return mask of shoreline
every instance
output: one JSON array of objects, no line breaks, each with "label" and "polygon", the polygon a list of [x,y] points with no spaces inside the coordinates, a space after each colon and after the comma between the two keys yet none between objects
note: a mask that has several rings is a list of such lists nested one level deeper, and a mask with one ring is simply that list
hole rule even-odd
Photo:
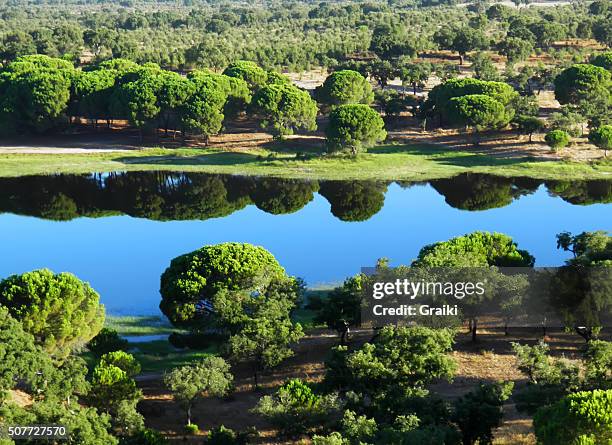
[{"label": "shoreline", "polygon": [[494,152],[485,153],[421,143],[409,144],[391,144],[374,147],[354,158],[346,156],[326,156],[311,152],[301,153],[297,151],[264,149],[260,148],[242,151],[213,148],[188,149],[145,148],[141,150],[76,153],[0,153],[0,177],[13,177],[55,174],[86,174],[96,172],[129,171],[157,171],[192,172],[301,179],[332,180],[408,180],[421,181],[451,177],[461,173],[482,173],[505,177],[526,177],[545,180],[585,180],[612,179],[612,158],[589,161],[552,160],[543,157],[525,156],[501,157]]}]

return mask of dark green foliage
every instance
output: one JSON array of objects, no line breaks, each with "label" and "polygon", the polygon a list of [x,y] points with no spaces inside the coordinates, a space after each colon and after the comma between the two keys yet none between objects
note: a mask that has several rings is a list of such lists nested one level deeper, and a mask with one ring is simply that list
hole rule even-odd
[{"label": "dark green foliage", "polygon": [[578,104],[583,101],[593,99],[601,95],[609,100],[611,84],[611,73],[604,68],[597,66],[586,64],[577,64],[561,72],[554,80],[555,90],[555,98],[562,104]]},{"label": "dark green foliage", "polygon": [[245,445],[249,442],[250,434],[246,433],[237,433],[233,430],[225,427],[222,425],[218,427],[211,429],[208,433],[204,442],[205,445]]},{"label": "dark green foliage", "polygon": [[487,95],[468,95],[452,98],[449,103],[449,118],[450,122],[458,126],[473,128],[477,133],[482,131],[501,128],[507,125],[514,115],[509,113],[502,103]]},{"label": "dark green foliage", "polygon": [[257,65],[256,63],[249,61],[237,61],[230,64],[223,72],[224,75],[244,80],[252,91],[256,91],[266,85],[268,78],[268,73]]},{"label": "dark green foliage", "polygon": [[45,268],[20,275],[14,275],[0,281],[0,304],[8,308],[10,314],[21,322],[25,330],[33,335],[37,343],[43,346],[45,350],[59,356],[66,356],[74,348],[84,345],[100,331],[104,322],[104,308],[99,302],[99,295],[86,283],[69,273],[55,274]]},{"label": "dark green foliage", "polygon": [[88,349],[98,357],[110,352],[122,350],[126,350],[128,346],[128,341],[122,338],[115,330],[107,328],[102,328],[100,332],[87,344]]},{"label": "dark green foliage", "polygon": [[534,430],[539,443],[546,445],[552,445],[578,443],[592,445],[608,445],[612,439],[612,390],[595,390],[575,393],[567,396],[555,404],[538,410],[534,417]]},{"label": "dark green foliage", "polygon": [[533,134],[542,131],[545,127],[545,123],[543,120],[533,116],[518,115],[513,119],[513,123],[522,134],[529,135],[529,141],[532,142],[532,138]]},{"label": "dark green foliage", "polygon": [[320,307],[315,319],[317,323],[325,323],[329,329],[342,329],[345,322],[350,326],[360,325],[361,316],[362,290],[361,284],[362,278],[360,274],[355,277],[346,279],[342,286],[334,289],[327,294],[320,302]]},{"label": "dark green foliage", "polygon": [[367,105],[363,104],[340,105],[330,113],[328,126],[326,130],[327,145],[329,151],[336,151],[349,150],[354,155],[358,153],[362,148],[370,146],[382,141],[386,138],[387,134],[384,128],[384,122],[378,113],[373,109]]},{"label": "dark green foliage", "polygon": [[462,443],[465,445],[472,445],[476,443],[483,445],[490,445],[492,442],[494,429],[500,426],[503,415],[502,406],[504,402],[508,399],[514,386],[513,382],[506,382],[506,383],[482,385],[476,389],[458,399],[454,403],[454,411],[451,418],[458,426],[462,434]]},{"label": "dark green foliage", "polygon": [[128,436],[123,436],[120,440],[119,445],[167,445],[168,441],[162,434],[152,429],[146,428],[134,433]]},{"label": "dark green foliage", "polygon": [[331,213],[342,221],[366,221],[382,209],[384,202],[387,186],[385,183],[373,181],[326,181],[321,183],[319,193],[326,198],[331,205]]},{"label": "dark green foliage", "polygon": [[608,71],[612,71],[612,50],[604,53],[599,54],[590,60],[590,64],[607,69]]}]

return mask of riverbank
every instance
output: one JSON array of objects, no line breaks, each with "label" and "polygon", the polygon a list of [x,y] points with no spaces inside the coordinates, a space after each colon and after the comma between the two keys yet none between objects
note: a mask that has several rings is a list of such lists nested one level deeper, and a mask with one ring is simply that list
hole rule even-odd
[{"label": "riverbank", "polygon": [[485,152],[444,147],[428,144],[392,144],[372,148],[356,157],[323,155],[314,151],[298,152],[283,147],[259,148],[242,151],[212,148],[171,149],[159,148],[148,148],[140,150],[80,152],[65,153],[60,150],[53,153],[0,153],[0,177],[14,177],[28,175],[63,173],[84,173],[114,171],[176,171],[281,177],[286,178],[364,180],[368,179],[417,181],[449,177],[465,172],[484,173],[502,176],[521,176],[542,179],[612,179],[612,159],[603,159],[592,161],[571,161],[524,155],[501,156],[492,150]]}]

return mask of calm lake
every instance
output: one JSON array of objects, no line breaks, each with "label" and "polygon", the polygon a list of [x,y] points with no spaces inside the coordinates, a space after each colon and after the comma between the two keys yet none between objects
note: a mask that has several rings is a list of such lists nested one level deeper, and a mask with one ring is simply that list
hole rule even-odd
[{"label": "calm lake", "polygon": [[422,183],[359,181],[310,181],[214,175],[154,172],[37,176],[0,179],[0,277],[44,267],[58,271],[69,271],[89,282],[99,292],[109,314],[134,315],[159,313],[159,276],[174,257],[208,244],[230,241],[247,242],[263,246],[272,252],[289,273],[304,278],[310,287],[340,282],[346,277],[358,273],[362,266],[373,266],[379,257],[388,257],[393,265],[409,263],[424,245],[477,230],[505,232],[534,255],[539,266],[559,265],[569,255],[556,249],[555,234],[562,231],[612,230],[612,181],[540,181],[522,178],[509,179],[475,174],[464,174],[453,178]]}]

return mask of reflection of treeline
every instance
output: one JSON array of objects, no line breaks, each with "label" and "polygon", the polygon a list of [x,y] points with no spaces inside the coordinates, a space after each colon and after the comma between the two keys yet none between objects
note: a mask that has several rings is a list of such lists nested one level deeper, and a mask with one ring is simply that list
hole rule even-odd
[{"label": "reflection of treeline", "polygon": [[[189,173],[147,172],[130,172],[86,175],[32,176],[0,179],[0,211],[65,221],[82,216],[93,217],[121,214],[156,220],[185,220],[214,218],[228,215],[251,204],[268,213],[276,215],[296,212],[309,203],[317,192],[329,202],[331,213],[341,221],[366,221],[382,209],[388,184],[380,181],[312,181],[297,179],[266,178]],[[483,210],[507,206],[515,199],[534,192],[542,183],[537,180],[525,178],[505,178],[481,174],[466,173],[453,178],[430,181],[431,186],[444,197],[447,204],[455,208],[466,210]],[[573,204],[612,203],[612,181],[547,181],[545,184],[550,194]],[[403,188],[413,183],[401,183]]]},{"label": "reflection of treeline", "polygon": [[[382,209],[388,184],[380,181],[311,181],[307,180],[161,172],[129,172],[85,175],[32,176],[0,179],[0,211],[30,215],[56,220],[68,220],[78,217],[93,217],[121,214],[156,220],[195,220],[226,216],[251,204],[268,213],[275,214],[286,214],[298,211],[311,201],[317,191],[329,202],[331,213],[342,221],[365,221]],[[532,193],[541,185],[540,181],[523,178],[505,178],[480,174],[463,174],[453,178],[430,181],[431,186],[445,197],[446,203],[455,208],[469,210],[482,210],[506,206],[518,197]],[[545,183],[550,194],[573,204],[612,203],[612,181],[549,181]]]},{"label": "reflection of treeline", "polygon": [[343,220],[362,220],[370,217],[382,208],[386,185],[371,181],[322,182],[293,179],[263,178],[220,175],[155,172],[129,172],[86,175],[31,176],[18,178],[7,178],[0,180],[0,211],[37,216],[57,220],[68,220],[83,216],[92,217],[123,214],[157,220],[181,220],[204,219],[225,216],[252,204],[269,214],[286,214],[298,211],[312,200],[318,190],[330,202],[333,214]]},{"label": "reflection of treeline", "polygon": [[543,184],[547,187],[549,194],[562,199],[572,204],[586,205],[596,203],[607,203],[612,202],[612,181],[608,180],[573,181],[549,181],[543,182],[539,180],[525,177],[511,178],[482,174],[465,173],[451,178],[431,181],[432,187],[445,197],[446,203],[455,208],[466,210],[484,210],[503,207],[508,205],[514,200],[534,192]]}]

